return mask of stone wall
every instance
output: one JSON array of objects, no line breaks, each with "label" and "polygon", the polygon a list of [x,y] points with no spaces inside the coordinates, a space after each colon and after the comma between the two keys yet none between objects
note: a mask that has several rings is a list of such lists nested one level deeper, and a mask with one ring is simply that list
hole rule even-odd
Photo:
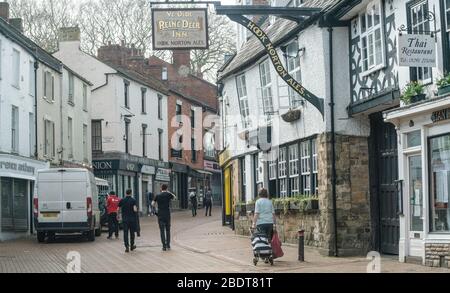
[{"label": "stone wall", "polygon": [[425,264],[426,266],[435,267],[441,267],[450,268],[450,243],[439,244],[435,243],[431,244],[432,243],[429,243],[425,245]]},{"label": "stone wall", "polygon": [[[369,196],[369,174],[368,141],[367,137],[349,136],[336,134],[336,197],[337,219],[337,242],[339,256],[356,255],[365,255],[369,250],[371,239],[370,219]],[[322,215],[322,221],[326,222],[329,227],[330,235],[330,255],[334,254],[334,224],[332,196],[332,153],[331,134],[327,133],[319,136],[318,141],[318,149],[319,191],[319,202]]]},{"label": "stone wall", "polygon": [[[298,231],[301,229],[305,230],[305,245],[313,247],[322,248],[326,246],[328,242],[326,235],[330,233],[325,230],[325,226],[321,225],[320,216],[320,212],[298,212],[290,211],[287,213],[277,211],[277,229],[280,239],[283,243],[298,244]],[[248,213],[246,216],[238,215],[235,218],[235,232],[240,235],[245,235],[249,237],[252,218],[252,214]]]}]

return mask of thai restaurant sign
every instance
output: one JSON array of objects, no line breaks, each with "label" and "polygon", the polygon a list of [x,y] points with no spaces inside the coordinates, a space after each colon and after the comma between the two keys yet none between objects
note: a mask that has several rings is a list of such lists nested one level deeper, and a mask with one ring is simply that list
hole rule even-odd
[{"label": "thai restaurant sign", "polygon": [[162,8],[160,9],[152,9],[152,33],[153,49],[156,50],[181,49],[208,49],[208,32],[207,9],[191,8],[178,9]]},{"label": "thai restaurant sign", "polygon": [[411,34],[400,34],[398,38],[398,54],[399,66],[416,67],[436,67],[436,46],[435,39],[429,35]]}]

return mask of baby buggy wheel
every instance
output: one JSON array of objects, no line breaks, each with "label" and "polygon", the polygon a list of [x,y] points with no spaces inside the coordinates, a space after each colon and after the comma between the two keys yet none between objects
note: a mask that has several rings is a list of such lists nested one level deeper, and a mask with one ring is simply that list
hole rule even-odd
[{"label": "baby buggy wheel", "polygon": [[258,262],[258,259],[255,257],[253,260],[253,264],[256,266]]}]

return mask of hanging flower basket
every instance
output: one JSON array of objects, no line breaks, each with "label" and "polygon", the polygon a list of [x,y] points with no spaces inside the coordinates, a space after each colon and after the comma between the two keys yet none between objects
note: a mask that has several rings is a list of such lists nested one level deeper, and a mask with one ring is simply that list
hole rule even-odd
[{"label": "hanging flower basket", "polygon": [[294,110],[290,110],[286,113],[282,115],[282,119],[286,122],[293,122],[300,119],[301,115],[301,111],[298,109]]}]

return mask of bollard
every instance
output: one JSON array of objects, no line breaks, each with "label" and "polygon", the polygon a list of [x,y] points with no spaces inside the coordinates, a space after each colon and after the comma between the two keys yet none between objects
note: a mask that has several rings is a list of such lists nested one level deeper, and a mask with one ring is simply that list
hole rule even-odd
[{"label": "bollard", "polygon": [[304,230],[299,230],[298,233],[299,238],[298,255],[298,260],[302,262],[304,262]]}]

